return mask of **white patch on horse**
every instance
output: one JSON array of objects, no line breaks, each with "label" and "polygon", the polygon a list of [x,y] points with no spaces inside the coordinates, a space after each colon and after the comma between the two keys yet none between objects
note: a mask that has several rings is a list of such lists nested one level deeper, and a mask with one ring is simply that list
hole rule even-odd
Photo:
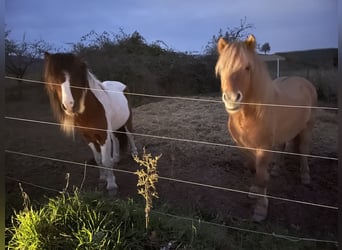
[{"label": "white patch on horse", "polygon": [[[95,161],[96,162],[98,166],[102,166],[102,162],[101,153],[96,150],[94,143],[89,143],[88,145],[91,149],[93,153]],[[106,176],[105,172],[103,168],[98,169],[100,170],[100,178],[98,178],[102,181],[106,181]]]},{"label": "white patch on horse", "polygon": [[114,132],[123,126],[127,121],[129,117],[130,113],[128,102],[123,92],[126,87],[123,83],[115,81],[105,81],[102,83],[96,79],[94,75],[88,72],[88,80],[90,89],[102,105],[104,109],[108,125],[108,130]]},{"label": "white patch on horse", "polygon": [[101,148],[102,166],[106,168],[104,171],[106,177],[107,185],[107,190],[117,189],[117,187],[118,187],[116,183],[114,174],[112,169],[114,165],[114,163],[117,163],[117,159],[113,157],[116,155],[114,153],[112,159],[112,151],[111,153],[112,144],[113,142],[113,147],[115,147],[116,142],[113,141],[110,135],[111,134],[113,134],[111,132],[107,132],[107,138],[105,142],[100,148]]},{"label": "white patch on horse", "polygon": [[66,72],[64,72],[64,73],[66,80],[61,84],[62,94],[62,103],[64,106],[68,115],[72,115],[73,111],[74,101],[74,99],[71,92],[70,83],[70,75]]}]

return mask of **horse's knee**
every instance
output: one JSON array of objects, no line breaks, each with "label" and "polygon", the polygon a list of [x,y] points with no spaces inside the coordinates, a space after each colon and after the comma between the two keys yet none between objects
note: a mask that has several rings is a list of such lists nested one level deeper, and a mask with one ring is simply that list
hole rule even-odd
[{"label": "horse's knee", "polygon": [[255,186],[257,185],[252,185],[249,190],[248,197],[250,198],[254,198],[252,199],[262,197],[266,195],[266,189],[265,187]]},{"label": "horse's knee", "polygon": [[276,164],[272,164],[270,171],[270,175],[273,176],[279,176],[280,172],[280,168],[278,164],[274,163]]},{"label": "horse's knee", "polygon": [[310,174],[306,172],[307,173],[301,173],[301,180],[302,184],[306,185],[310,184],[311,180]]}]

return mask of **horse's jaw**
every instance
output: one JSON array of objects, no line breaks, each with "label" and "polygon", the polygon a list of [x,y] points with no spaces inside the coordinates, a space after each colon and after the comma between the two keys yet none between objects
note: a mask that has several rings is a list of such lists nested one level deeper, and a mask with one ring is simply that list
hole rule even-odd
[{"label": "horse's jaw", "polygon": [[75,117],[77,113],[68,111],[69,110],[64,110],[65,115],[71,118]]},{"label": "horse's jaw", "polygon": [[238,113],[241,109],[241,107],[237,107],[232,109],[233,108],[227,108],[226,106],[226,110],[229,115],[232,115]]},{"label": "horse's jaw", "polygon": [[225,108],[227,113],[230,114],[234,114],[240,111],[242,107],[240,103],[230,103],[224,102]]}]

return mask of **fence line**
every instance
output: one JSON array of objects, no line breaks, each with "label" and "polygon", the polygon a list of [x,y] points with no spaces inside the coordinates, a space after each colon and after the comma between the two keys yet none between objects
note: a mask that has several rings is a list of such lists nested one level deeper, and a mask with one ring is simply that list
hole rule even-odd
[{"label": "fence line", "polygon": [[[201,102],[222,103],[222,101],[200,98],[194,98],[175,96],[159,95],[145,94],[141,93],[125,92],[125,94],[135,96],[154,98],[171,99],[176,100],[197,101]],[[245,102],[241,102],[241,104],[259,106],[281,107],[292,108],[302,108],[317,109],[332,110],[337,111],[338,109],[337,107],[317,106],[312,106],[290,105],[275,104],[265,103],[259,103]],[[53,83],[45,83],[47,82],[37,80],[20,78],[15,77],[5,76],[6,79],[13,80],[18,80],[27,82],[45,84],[55,85],[59,85],[61,84]],[[72,86],[70,87],[80,89],[85,89],[95,91],[102,91],[102,90],[84,87]],[[108,92],[119,93],[123,93],[118,91],[108,90]]]},{"label": "fence line", "polygon": [[28,182],[9,176],[6,175],[5,178],[10,180],[20,182],[18,183],[23,183],[27,185],[28,185],[42,189],[49,191],[58,192],[56,193],[60,193],[62,192],[58,190],[53,188],[46,187],[39,185]]},{"label": "fence line", "polygon": [[193,219],[188,217],[175,215],[167,213],[151,210],[151,213],[158,214],[171,217],[178,219],[191,221],[193,222],[197,222],[200,226],[201,222],[203,224],[221,227],[228,229],[230,229],[244,232],[251,233],[259,234],[267,236],[274,236],[272,237],[283,239],[294,242],[304,241],[308,241],[324,243],[329,243],[338,245],[338,241],[324,240],[312,238],[305,238],[293,236],[277,234],[273,232],[274,233],[270,233],[259,231],[247,229],[237,227],[221,224],[200,220]]},{"label": "fence line", "polygon": [[[153,214],[165,216],[170,217],[176,219],[190,221],[193,223],[195,222],[199,225],[203,224],[232,230],[239,231],[249,233],[257,234],[266,236],[273,237],[294,242],[306,241],[310,242],[325,243],[338,245],[338,242],[336,241],[320,239],[310,238],[306,238],[294,236],[271,233],[260,231],[248,229],[222,224],[215,223],[183,216],[175,215],[158,211],[152,210],[151,213]],[[14,181],[38,188],[49,191],[53,191],[59,193],[63,193],[62,191],[39,185],[22,180],[9,176],[5,176],[5,178]]]},{"label": "fence line", "polygon": [[[168,140],[180,142],[185,142],[211,146],[216,146],[234,148],[246,150],[262,150],[266,152],[281,154],[296,156],[305,156],[307,157],[327,160],[339,161],[337,157],[332,157],[316,155],[309,154],[305,154],[290,152],[266,149],[247,147],[236,145],[209,142],[196,140],[187,139],[181,138],[177,138],[165,136],[152,135],[132,132],[128,133],[137,136],[158,139]],[[8,116],[4,116],[5,119],[18,121],[35,123],[49,125],[59,126],[62,124],[55,122],[51,122],[31,119]],[[76,128],[82,129],[86,129],[98,131],[107,131],[106,129],[102,129],[90,127],[80,126],[73,126]],[[121,131],[111,131],[116,133],[127,134],[127,132]]]},{"label": "fence line", "polygon": [[[159,179],[175,182],[192,185],[197,186],[209,188],[225,191],[238,193],[247,195],[252,194],[256,196],[268,198],[281,201],[289,202],[306,205],[323,208],[329,209],[338,210],[338,207],[327,205],[291,199],[255,193],[253,193],[246,191],[223,187],[206,184],[198,183],[196,182],[183,180],[169,177],[159,176]],[[47,160],[63,163],[71,164],[75,165],[84,166],[84,163],[77,162],[73,161],[60,159],[51,157],[43,156],[27,153],[9,150],[5,150],[5,153],[24,156],[29,157]],[[132,171],[125,170],[113,168],[108,168],[91,164],[87,164],[87,166],[94,168],[100,169],[113,170],[117,172],[125,173],[130,174],[136,174]]]}]

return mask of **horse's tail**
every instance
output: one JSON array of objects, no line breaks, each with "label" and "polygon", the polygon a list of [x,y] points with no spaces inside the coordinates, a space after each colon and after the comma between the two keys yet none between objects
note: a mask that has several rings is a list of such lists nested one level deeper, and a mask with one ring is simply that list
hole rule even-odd
[{"label": "horse's tail", "polygon": [[129,108],[130,114],[128,119],[126,123],[120,128],[119,128],[115,134],[119,141],[120,145],[120,151],[124,152],[125,150],[128,151],[128,139],[127,132],[133,132],[132,129],[132,112],[131,108]]},{"label": "horse's tail", "polygon": [[120,150],[121,152],[128,151],[128,143],[129,141],[128,134],[126,133],[133,132],[132,127],[133,129],[132,120],[132,111],[130,103],[131,102],[130,97],[131,96],[126,93],[130,91],[129,90],[127,86],[123,91],[128,103],[129,112],[129,116],[128,119],[124,125],[120,128],[119,128],[115,134],[119,141],[120,145]]},{"label": "horse's tail", "polygon": [[115,132],[115,136],[118,138],[120,146],[120,151],[122,152],[127,151],[128,141],[128,139],[126,133],[125,126],[122,127],[117,130],[117,132]]}]

